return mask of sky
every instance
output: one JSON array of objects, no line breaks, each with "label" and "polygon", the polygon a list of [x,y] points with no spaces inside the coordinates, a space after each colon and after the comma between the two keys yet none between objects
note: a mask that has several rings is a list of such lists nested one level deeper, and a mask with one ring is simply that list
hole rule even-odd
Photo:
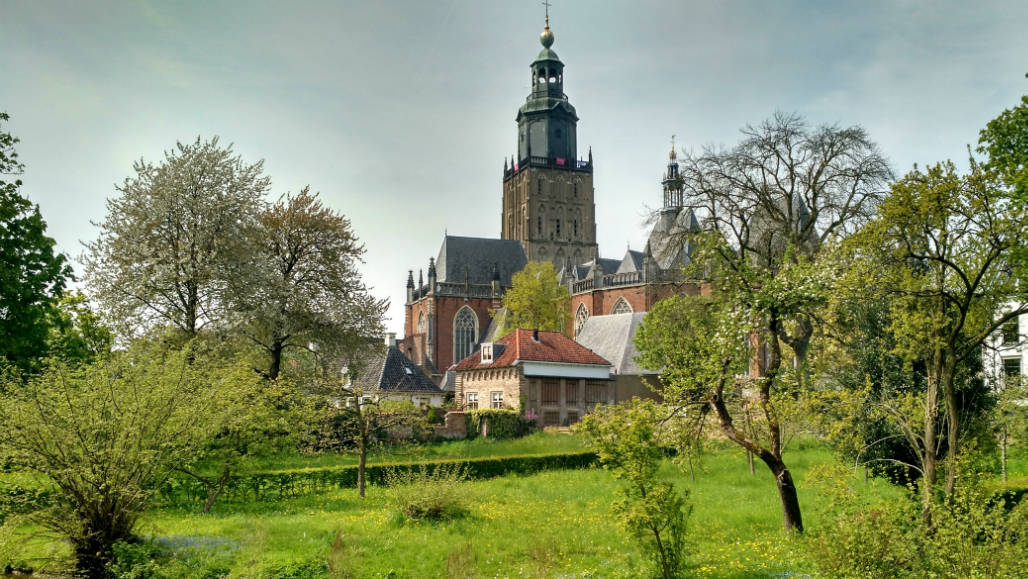
[{"label": "sky", "polygon": [[[106,213],[106,201],[140,158],[157,161],[178,142],[218,136],[248,162],[263,159],[276,196],[310,185],[330,207],[346,215],[367,249],[362,274],[376,296],[391,299],[387,330],[401,333],[407,271],[422,269],[438,251],[444,234],[499,237],[503,162],[515,152],[515,114],[530,90],[530,64],[539,50],[544,8],[537,0],[296,1],[105,1],[5,0],[0,11],[0,109],[12,117],[6,129],[22,140],[16,148],[25,167],[23,193],[38,205],[60,250],[77,260]],[[1028,2],[874,1],[863,2],[793,1],[550,0],[554,48],[565,64],[565,91],[578,113],[579,154],[593,150],[597,232],[601,256],[621,258],[627,246],[643,249],[647,211],[662,203],[660,183],[673,133],[681,149],[738,142],[740,129],[781,111],[801,114],[812,124],[862,125],[879,145],[897,173],[950,158],[966,166],[967,149],[988,121],[1028,93]]]}]

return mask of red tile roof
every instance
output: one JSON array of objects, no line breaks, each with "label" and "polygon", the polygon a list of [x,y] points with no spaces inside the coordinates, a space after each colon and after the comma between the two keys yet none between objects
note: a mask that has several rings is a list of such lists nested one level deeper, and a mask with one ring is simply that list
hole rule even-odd
[{"label": "red tile roof", "polygon": [[551,331],[538,331],[538,342],[533,338],[534,330],[524,329],[517,329],[493,343],[505,345],[503,352],[490,363],[482,364],[480,351],[476,351],[456,365],[455,370],[459,371],[483,368],[492,368],[512,366],[516,361],[527,361],[603,365],[611,365],[608,361],[560,333]]}]

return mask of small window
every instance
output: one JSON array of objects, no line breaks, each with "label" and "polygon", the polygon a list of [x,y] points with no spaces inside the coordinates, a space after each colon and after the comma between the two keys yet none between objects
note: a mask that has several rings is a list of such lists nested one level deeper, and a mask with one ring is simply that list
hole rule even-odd
[{"label": "small window", "polygon": [[578,221],[576,218],[573,222],[573,232],[574,236],[578,237]]},{"label": "small window", "polygon": [[555,222],[555,231],[557,236],[559,237],[561,233],[561,224],[560,219],[556,219]]},{"label": "small window", "polygon": [[503,409],[503,391],[495,391],[491,393],[491,408],[496,409]]},{"label": "small window", "polygon": [[541,235],[543,231],[543,222],[542,217],[540,214],[537,218],[537,233]]},{"label": "small window", "polygon": [[555,405],[559,404],[559,381],[555,380],[544,380],[541,384],[541,403],[545,405]]},{"label": "small window", "polygon": [[466,400],[466,409],[470,410],[474,410],[478,409],[478,392],[469,392],[465,394]]},{"label": "small window", "polygon": [[566,382],[566,402],[568,405],[577,404],[578,402],[578,392],[579,390],[578,385],[579,385],[577,380],[575,380]]},{"label": "small window", "polygon": [[576,199],[578,196],[578,182],[575,182],[573,185],[573,194]]},{"label": "small window", "polygon": [[538,195],[542,195],[543,183],[542,179],[540,178],[538,179],[537,180],[537,193]]},{"label": "small window", "polygon": [[1004,323],[1002,327],[1002,345],[1006,346],[1015,345],[1020,341],[1018,319],[1015,318]]},{"label": "small window", "polygon": [[1005,358],[1003,361],[1003,371],[1005,376],[1009,378],[1015,378],[1021,376],[1021,363],[1020,358]]}]

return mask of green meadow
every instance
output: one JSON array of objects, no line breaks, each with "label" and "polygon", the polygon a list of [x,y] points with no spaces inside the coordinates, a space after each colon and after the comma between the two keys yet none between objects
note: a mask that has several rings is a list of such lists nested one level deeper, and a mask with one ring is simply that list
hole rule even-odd
[{"label": "green meadow", "polygon": [[[151,566],[157,574],[139,576],[291,578],[328,577],[636,577],[652,575],[655,570],[634,539],[618,527],[611,509],[620,482],[599,467],[460,483],[454,490],[467,500],[465,515],[442,522],[409,522],[399,515],[391,489],[372,485],[365,500],[349,489],[269,502],[218,502],[209,515],[201,514],[199,505],[160,506],[147,512],[138,531],[153,542],[148,547],[163,554]],[[702,577],[816,577],[814,565],[806,556],[805,537],[789,536],[782,532],[780,507],[770,472],[759,463],[751,475],[742,451],[722,445],[704,454],[692,481],[687,471],[668,460],[660,474],[691,493],[687,575]],[[837,462],[830,451],[812,442],[786,453],[799,488],[808,534],[816,534],[824,516],[829,516],[829,500],[812,480],[813,467]],[[580,451],[579,439],[563,435],[539,434],[516,441],[499,442],[479,441],[445,443],[420,449],[419,457],[482,456],[481,452]],[[28,524],[19,529],[26,551],[24,559],[43,572],[67,568],[66,545]],[[870,502],[897,495],[902,491],[881,480],[864,481],[862,472],[852,472],[847,482],[852,490]],[[382,454],[375,459],[396,459],[395,454]],[[1019,470],[1024,460],[1014,461]]]}]

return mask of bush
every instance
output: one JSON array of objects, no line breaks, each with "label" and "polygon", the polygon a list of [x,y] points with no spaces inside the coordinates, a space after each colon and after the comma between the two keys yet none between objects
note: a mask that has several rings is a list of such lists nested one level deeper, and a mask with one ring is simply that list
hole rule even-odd
[{"label": "bush", "polygon": [[529,434],[535,429],[536,423],[523,417],[518,411],[507,409],[482,409],[465,412],[468,439],[474,438],[482,433],[484,424],[488,437],[499,439],[517,438]]},{"label": "bush", "polygon": [[823,574],[834,577],[1000,577],[1019,576],[1028,554],[1028,501],[1011,508],[1003,497],[987,491],[972,478],[965,478],[958,487],[952,505],[935,505],[931,532],[926,532],[921,522],[921,507],[913,494],[877,505],[856,505],[853,493],[839,484],[833,502],[838,508],[836,516],[819,535],[811,537],[811,554]]},{"label": "bush", "polygon": [[416,469],[388,469],[385,474],[386,485],[391,489],[393,501],[401,514],[407,519],[416,520],[441,520],[454,518],[463,515],[467,511],[466,502],[459,486],[468,479],[467,465],[463,463],[440,464],[431,470],[423,463]]}]

